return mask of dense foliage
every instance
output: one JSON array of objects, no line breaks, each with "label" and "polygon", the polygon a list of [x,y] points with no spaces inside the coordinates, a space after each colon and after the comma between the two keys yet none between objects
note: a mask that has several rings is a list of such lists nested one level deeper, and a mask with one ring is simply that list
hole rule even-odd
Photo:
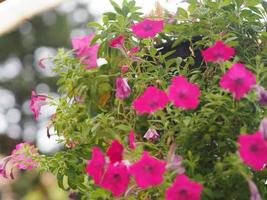
[{"label": "dense foliage", "polygon": [[[236,96],[227,91],[221,81],[226,72],[236,63],[243,63],[250,72],[249,76],[255,76],[258,86],[266,87],[267,39],[266,27],[267,17],[267,2],[259,0],[205,0],[201,1],[189,0],[189,6],[187,10],[179,7],[175,15],[165,12],[156,12],[148,18],[156,20],[164,20],[164,30],[155,37],[144,38],[136,37],[132,25],[143,20],[144,16],[135,5],[135,1],[124,1],[122,7],[111,1],[116,12],[105,13],[103,17],[103,24],[93,23],[88,24],[97,29],[95,36],[90,45],[99,45],[98,57],[106,59],[107,63],[95,68],[86,67],[84,60],[76,57],[83,52],[67,51],[61,48],[54,60],[56,66],[54,70],[59,76],[59,91],[61,98],[49,102],[57,106],[57,110],[51,122],[66,149],[50,157],[38,156],[36,158],[42,171],[51,171],[57,176],[59,185],[64,189],[78,192],[82,199],[110,199],[115,198],[110,192],[94,184],[92,177],[85,173],[88,160],[92,159],[92,148],[97,147],[104,152],[111,148],[115,140],[119,141],[125,148],[123,154],[124,159],[133,164],[139,160],[145,151],[155,158],[170,164],[174,154],[182,157],[182,163],[186,176],[203,186],[201,200],[245,200],[250,198],[250,193],[248,181],[253,180],[257,186],[263,199],[267,199],[267,190],[265,184],[267,176],[266,170],[255,170],[249,165],[245,165],[238,152],[240,134],[251,134],[257,132],[261,121],[266,115],[266,107],[259,103],[257,90],[251,90],[241,97]],[[152,85],[162,91],[171,92],[171,87],[176,87],[173,77],[186,77],[188,82],[182,82],[195,94],[201,91],[197,105],[189,108],[185,106],[180,107],[175,104],[161,102],[160,108],[155,111],[140,112],[138,108],[140,102],[136,102]],[[172,185],[179,171],[177,165],[175,170],[168,170],[164,175],[164,181],[156,186],[143,189],[138,188],[132,179],[128,190],[121,199],[165,199],[166,190]],[[202,62],[201,67],[195,64],[194,50],[205,49],[212,46],[219,40],[235,51],[235,55],[218,62]],[[190,41],[191,55],[185,58],[170,56],[175,52],[171,50],[166,54],[159,54],[157,49],[162,43],[171,42],[174,48],[185,41]],[[127,78],[130,90],[127,85],[125,97],[118,95],[118,77]],[[130,148],[128,136],[132,130],[135,134],[136,148]],[[119,45],[122,42],[118,36],[122,36],[125,40],[121,47],[112,46],[115,37]],[[156,131],[157,137],[147,137],[147,130]],[[201,36],[201,40],[192,42],[196,36]],[[147,95],[143,102],[155,97]],[[128,66],[128,70],[122,71],[123,66]],[[135,53],[129,51],[137,46],[141,49],[134,48]],[[165,98],[161,96],[160,101]]]}]

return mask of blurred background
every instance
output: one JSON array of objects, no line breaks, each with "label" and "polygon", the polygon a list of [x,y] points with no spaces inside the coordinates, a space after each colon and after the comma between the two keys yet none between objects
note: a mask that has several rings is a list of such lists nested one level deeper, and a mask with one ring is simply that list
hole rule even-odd
[{"label": "blurred background", "polygon": [[[11,30],[6,31],[5,34],[0,35],[0,158],[9,155],[16,144],[25,141],[36,144],[42,154],[52,154],[60,149],[56,142],[57,138],[54,136],[50,138],[47,137],[46,128],[51,115],[55,112],[55,108],[48,106],[43,106],[39,120],[35,121],[29,108],[29,104],[32,90],[34,90],[38,93],[45,93],[57,97],[56,75],[52,73],[53,64],[44,60],[45,68],[41,68],[39,64],[40,59],[54,56],[57,52],[57,48],[71,48],[71,38],[78,37],[88,34],[93,31],[87,27],[87,22],[92,21],[96,21],[101,22],[101,15],[104,12],[113,10],[108,0],[62,0],[62,3],[44,12],[37,11],[34,16],[23,20],[19,19],[19,23]],[[56,179],[50,174],[45,174],[40,176],[37,172],[31,172],[16,174],[16,180],[6,180],[0,177],[0,200],[60,200],[68,199],[68,193],[61,190],[57,187]],[[16,18],[16,12],[22,7],[15,6],[17,0],[8,0],[0,3],[0,25],[5,22],[12,21],[12,13]],[[154,7],[156,0],[137,0],[137,5],[139,5],[144,13],[150,12]],[[169,10],[175,12],[178,4],[181,1],[175,0],[159,0],[160,3]],[[13,6],[12,10],[5,5],[11,1],[13,1]],[[119,4],[123,0],[114,0]],[[23,5],[30,10],[30,5]]]}]

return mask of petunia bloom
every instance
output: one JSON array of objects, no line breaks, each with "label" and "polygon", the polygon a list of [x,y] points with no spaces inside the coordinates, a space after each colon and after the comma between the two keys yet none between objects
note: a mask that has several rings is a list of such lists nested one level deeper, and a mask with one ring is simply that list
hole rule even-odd
[{"label": "petunia bloom", "polygon": [[89,70],[98,66],[97,64],[97,60],[98,56],[97,56],[100,45],[98,44],[91,46],[90,45],[91,42],[95,36],[96,35],[92,34],[91,35],[80,38],[76,38],[72,39],[72,45],[74,50],[76,51],[77,57],[81,59],[82,63],[83,64],[87,65],[85,69]]},{"label": "petunia bloom", "polygon": [[128,187],[130,180],[128,169],[125,165],[121,164],[116,165],[110,164],[107,169],[106,173],[104,175],[103,180],[100,186],[110,191],[111,191],[114,196],[119,196],[123,195],[126,191]]},{"label": "petunia bloom", "polygon": [[200,90],[198,85],[188,82],[186,78],[182,76],[178,76],[174,78],[173,78],[171,86],[169,88],[169,99],[173,102],[175,107],[181,108],[187,110],[196,109],[199,104],[199,98],[201,94]]},{"label": "petunia bloom", "polygon": [[87,174],[93,177],[95,184],[100,184],[101,181],[104,173],[105,165],[105,157],[99,148],[95,147],[94,149],[93,147],[92,158],[90,161],[88,161],[86,169]]},{"label": "petunia bloom", "polygon": [[145,189],[151,187],[160,185],[163,181],[163,176],[165,172],[166,168],[166,163],[155,158],[151,156],[150,156],[148,152],[144,152],[142,158],[137,162],[133,164],[130,168],[130,174],[134,177],[137,184],[140,188]]},{"label": "petunia bloom", "polygon": [[249,179],[248,182],[250,192],[251,196],[250,195],[250,200],[262,200],[261,196],[256,185],[253,181]]},{"label": "petunia bloom", "polygon": [[120,77],[116,79],[116,97],[122,100],[123,100],[128,97],[129,97],[131,93],[131,89],[129,85],[128,86],[127,78],[120,78]]},{"label": "petunia bloom", "polygon": [[252,135],[240,135],[238,140],[239,144],[239,153],[241,158],[244,162],[246,164],[252,168],[256,170],[263,170],[265,167],[266,162],[267,164],[267,144],[262,135],[260,132],[258,132]]},{"label": "petunia bloom", "polygon": [[146,38],[154,38],[158,33],[162,32],[164,27],[164,23],[163,20],[156,20],[144,19],[143,21],[136,24],[131,27],[134,34],[138,37],[143,39]]},{"label": "petunia bloom", "polygon": [[124,149],[123,145],[118,141],[116,140],[114,141],[113,141],[111,145],[107,151],[106,154],[109,158],[111,163],[113,164],[117,162],[121,162],[123,158],[123,153]]},{"label": "petunia bloom", "polygon": [[203,188],[204,187],[200,184],[196,182],[190,180],[187,176],[183,175],[178,175],[173,185],[169,188],[168,189],[166,193],[166,200],[201,200],[201,195]]},{"label": "petunia bloom", "polygon": [[130,131],[129,136],[129,145],[130,149],[134,150],[136,147],[135,138],[134,131]]},{"label": "petunia bloom", "polygon": [[43,105],[47,104],[47,97],[44,95],[38,95],[34,92],[36,91],[32,91],[31,99],[30,104],[30,108],[31,110],[34,114],[35,119],[37,120],[40,114],[41,108]]},{"label": "petunia bloom", "polygon": [[137,114],[142,114],[146,113],[150,114],[158,110],[161,110],[165,108],[169,101],[167,94],[163,91],[153,86],[151,86],[147,88],[143,94],[143,95],[134,100],[133,105],[134,109],[139,113]]},{"label": "petunia bloom", "polygon": [[202,52],[203,57],[206,62],[219,62],[226,61],[232,58],[235,54],[235,49],[228,46],[221,41],[217,41],[213,46],[203,51]]},{"label": "petunia bloom", "polygon": [[155,129],[149,128],[145,134],[144,137],[146,139],[149,141],[153,141],[157,140],[160,136]]},{"label": "petunia bloom", "polygon": [[247,69],[246,69],[245,65],[238,63],[232,66],[223,76],[220,81],[220,87],[227,90],[233,94],[234,99],[239,100],[245,96],[252,88],[256,83],[256,77],[252,72]]}]

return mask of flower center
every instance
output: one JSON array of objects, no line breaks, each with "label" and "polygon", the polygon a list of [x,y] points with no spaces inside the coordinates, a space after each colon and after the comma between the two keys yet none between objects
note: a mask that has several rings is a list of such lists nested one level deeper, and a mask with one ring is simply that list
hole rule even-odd
[{"label": "flower center", "polygon": [[184,99],[186,96],[185,92],[181,91],[178,95],[178,96],[180,99]]},{"label": "flower center", "polygon": [[258,150],[258,146],[255,144],[254,144],[250,146],[250,150],[253,152],[257,152]]},{"label": "flower center", "polygon": [[235,80],[235,82],[238,86],[242,86],[243,84],[243,79],[239,78]]},{"label": "flower center", "polygon": [[179,192],[180,195],[183,196],[187,196],[187,191],[185,189],[181,189]]},{"label": "flower center", "polygon": [[113,176],[114,182],[119,182],[121,179],[120,175],[118,174],[114,174]]},{"label": "flower center", "polygon": [[150,31],[154,28],[149,24],[147,24],[143,27],[145,31]]},{"label": "flower center", "polygon": [[151,108],[155,108],[157,106],[157,102],[150,102],[149,105]]},{"label": "flower center", "polygon": [[145,172],[151,173],[153,171],[153,167],[149,165],[146,165],[144,168]]}]

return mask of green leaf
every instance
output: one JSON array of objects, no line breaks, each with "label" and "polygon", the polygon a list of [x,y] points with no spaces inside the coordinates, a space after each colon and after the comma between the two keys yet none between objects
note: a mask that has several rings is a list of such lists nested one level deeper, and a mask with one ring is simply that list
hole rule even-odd
[{"label": "green leaf", "polygon": [[183,16],[184,18],[188,18],[188,14],[186,10],[180,7],[178,7],[178,11],[177,9],[179,15]]}]

